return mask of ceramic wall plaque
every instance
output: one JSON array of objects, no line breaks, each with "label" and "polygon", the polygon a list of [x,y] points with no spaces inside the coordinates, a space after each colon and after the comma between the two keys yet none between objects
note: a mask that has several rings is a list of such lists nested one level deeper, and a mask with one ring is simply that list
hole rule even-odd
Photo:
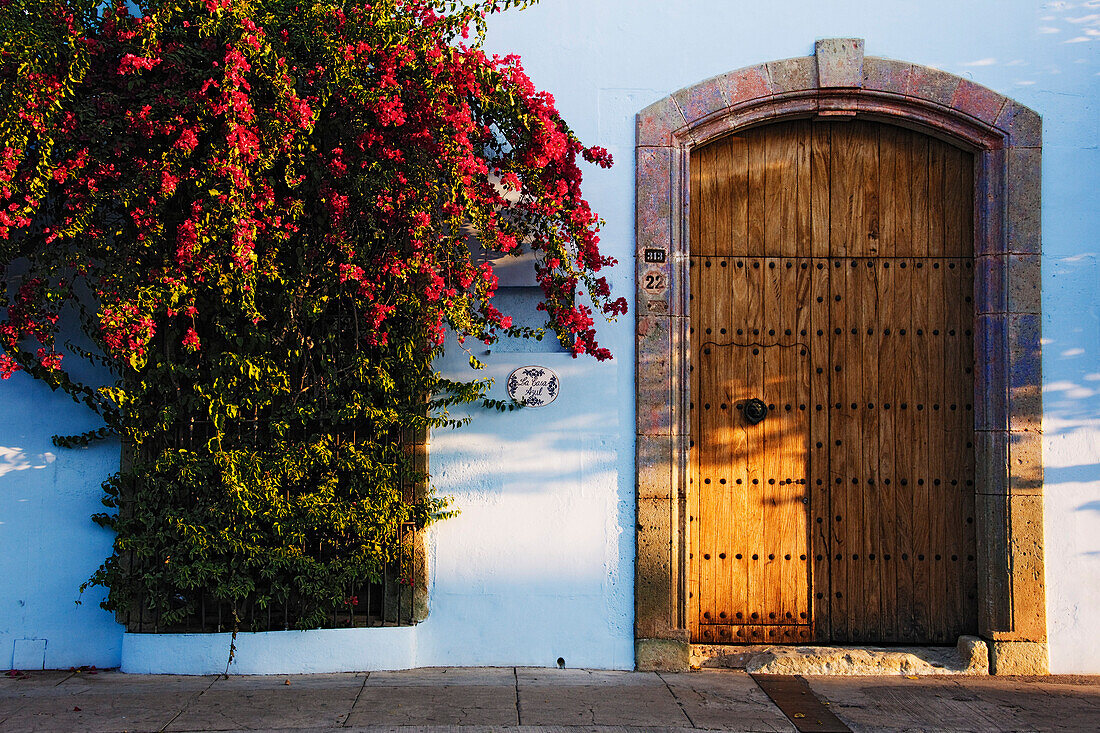
[{"label": "ceramic wall plaque", "polygon": [[516,402],[531,407],[539,407],[547,405],[555,400],[559,392],[560,382],[557,374],[552,370],[546,367],[533,365],[516,368],[509,376],[507,382],[507,391],[510,398]]}]

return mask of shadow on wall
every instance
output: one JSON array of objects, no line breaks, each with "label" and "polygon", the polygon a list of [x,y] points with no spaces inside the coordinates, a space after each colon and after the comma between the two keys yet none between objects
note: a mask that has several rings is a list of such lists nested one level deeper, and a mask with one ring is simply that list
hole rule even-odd
[{"label": "shadow on wall", "polygon": [[[1100,482],[1100,342],[1100,311],[1095,301],[1095,286],[1100,260],[1096,253],[1082,253],[1048,262],[1049,277],[1054,287],[1047,288],[1042,345],[1044,365],[1044,432],[1046,440],[1045,481],[1047,488],[1057,490],[1057,484]],[[1089,502],[1079,508],[1084,510],[1099,502]]]},{"label": "shadow on wall", "polygon": [[19,373],[2,385],[3,432],[0,436],[0,670],[16,663],[23,668],[66,668],[79,665],[117,666],[120,652],[121,627],[98,605],[104,594],[97,588],[80,595],[80,587],[111,551],[112,535],[92,522],[91,515],[102,510],[100,483],[118,468],[119,443],[112,441],[81,449],[55,449],[50,440],[57,432],[75,433],[95,427],[95,416],[60,393],[55,393]]}]

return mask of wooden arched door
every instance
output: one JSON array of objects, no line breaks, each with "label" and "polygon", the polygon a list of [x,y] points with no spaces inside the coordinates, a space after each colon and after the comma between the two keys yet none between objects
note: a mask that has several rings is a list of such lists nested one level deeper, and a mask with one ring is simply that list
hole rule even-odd
[{"label": "wooden arched door", "polygon": [[690,166],[691,415],[689,620],[692,640],[707,643],[797,642],[801,641],[947,643],[976,630],[973,391],[973,157],[964,150],[914,131],[872,122],[823,122],[804,120],[769,125],[722,138],[692,152]]}]

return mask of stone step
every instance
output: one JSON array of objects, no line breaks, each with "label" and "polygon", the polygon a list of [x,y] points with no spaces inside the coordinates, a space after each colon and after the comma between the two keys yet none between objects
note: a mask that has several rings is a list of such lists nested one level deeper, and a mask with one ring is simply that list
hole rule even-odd
[{"label": "stone step", "polygon": [[804,646],[752,645],[743,646],[692,644],[690,652],[690,661],[692,669],[707,668],[739,669],[753,674],[824,675],[858,676],[863,675],[989,675],[989,658],[986,641],[974,636],[962,636],[955,647]]}]

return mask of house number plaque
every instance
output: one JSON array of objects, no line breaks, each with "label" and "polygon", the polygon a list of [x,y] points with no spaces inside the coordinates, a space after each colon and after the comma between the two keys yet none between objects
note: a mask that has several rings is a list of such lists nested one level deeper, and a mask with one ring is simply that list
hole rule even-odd
[{"label": "house number plaque", "polygon": [[559,392],[560,382],[557,374],[552,370],[546,367],[531,365],[517,368],[509,375],[506,386],[509,397],[515,402],[530,407],[539,407],[547,405],[555,400]]}]

